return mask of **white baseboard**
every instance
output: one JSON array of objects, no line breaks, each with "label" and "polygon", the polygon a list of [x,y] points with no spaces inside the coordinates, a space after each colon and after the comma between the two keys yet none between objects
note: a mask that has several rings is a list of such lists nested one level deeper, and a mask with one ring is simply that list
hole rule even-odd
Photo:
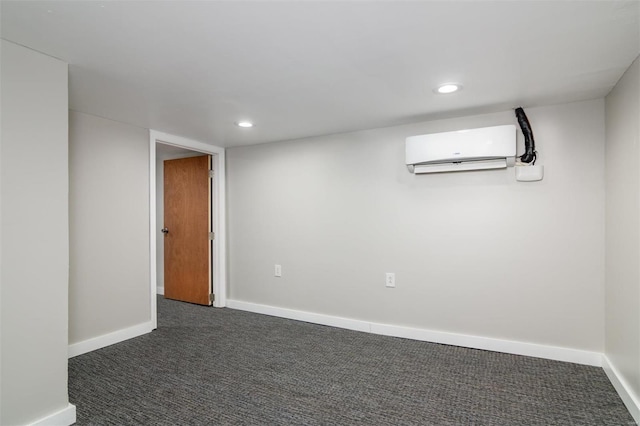
[{"label": "white baseboard", "polygon": [[430,342],[521,355],[549,359],[593,366],[602,366],[602,353],[567,348],[476,336],[383,324],[283,308],[228,299],[227,307],[240,310],[297,320],[318,324],[388,336],[398,337]]},{"label": "white baseboard", "polygon": [[561,347],[515,341],[469,335],[412,328],[390,325],[371,323],[371,333],[378,334],[457,346],[534,357],[600,367],[602,363],[602,353],[594,352]]},{"label": "white baseboard", "polygon": [[626,381],[605,355],[603,355],[603,368],[613,386],[621,398],[628,410],[636,422],[636,423],[640,424],[640,399],[638,395],[635,395],[633,391]]},{"label": "white baseboard", "polygon": [[66,426],[74,424],[76,421],[76,407],[72,404],[68,404],[64,409],[60,410],[49,415],[39,419],[34,422],[30,423],[30,426]]},{"label": "white baseboard", "polygon": [[160,295],[164,295],[164,286],[157,286],[157,294]]},{"label": "white baseboard", "polygon": [[70,358],[99,349],[151,332],[153,328],[151,322],[146,322],[131,327],[72,344],[69,345],[68,350],[68,357]]},{"label": "white baseboard", "polygon": [[318,324],[332,326],[345,329],[366,332],[370,332],[369,323],[363,321],[327,315],[270,306],[235,300],[227,299],[227,307],[233,309],[246,311],[273,316],[301,321]]}]

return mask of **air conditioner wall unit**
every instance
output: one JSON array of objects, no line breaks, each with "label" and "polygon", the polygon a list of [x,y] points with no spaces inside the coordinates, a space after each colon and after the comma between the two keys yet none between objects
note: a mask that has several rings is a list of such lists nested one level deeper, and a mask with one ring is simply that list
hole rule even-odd
[{"label": "air conditioner wall unit", "polygon": [[410,172],[417,174],[506,168],[515,165],[516,147],[516,129],[515,125],[498,126],[413,136],[406,138],[406,163]]}]

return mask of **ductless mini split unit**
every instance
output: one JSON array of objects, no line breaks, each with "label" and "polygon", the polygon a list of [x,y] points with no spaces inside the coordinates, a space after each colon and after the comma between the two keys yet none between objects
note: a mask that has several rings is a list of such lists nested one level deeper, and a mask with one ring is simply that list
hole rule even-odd
[{"label": "ductless mini split unit", "polygon": [[516,153],[516,125],[504,125],[498,126],[414,136],[406,138],[406,163],[410,172],[418,174],[505,168],[514,166]]}]

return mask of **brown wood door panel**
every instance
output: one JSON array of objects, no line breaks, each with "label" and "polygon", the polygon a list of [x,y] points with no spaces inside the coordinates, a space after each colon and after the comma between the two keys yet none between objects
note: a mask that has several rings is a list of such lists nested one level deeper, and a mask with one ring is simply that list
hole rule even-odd
[{"label": "brown wood door panel", "polygon": [[211,242],[209,238],[210,224],[210,156],[202,156],[164,161],[164,225],[168,230],[164,238],[165,298],[178,300],[210,306],[211,282]]}]

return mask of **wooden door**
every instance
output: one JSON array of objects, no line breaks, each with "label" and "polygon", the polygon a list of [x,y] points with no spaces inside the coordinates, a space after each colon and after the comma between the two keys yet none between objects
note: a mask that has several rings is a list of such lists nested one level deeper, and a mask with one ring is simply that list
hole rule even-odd
[{"label": "wooden door", "polygon": [[164,294],[165,298],[205,305],[211,305],[212,284],[211,279],[211,255],[212,245],[210,237],[211,227],[211,180],[209,172],[211,168],[211,156],[202,156],[164,161]]}]

